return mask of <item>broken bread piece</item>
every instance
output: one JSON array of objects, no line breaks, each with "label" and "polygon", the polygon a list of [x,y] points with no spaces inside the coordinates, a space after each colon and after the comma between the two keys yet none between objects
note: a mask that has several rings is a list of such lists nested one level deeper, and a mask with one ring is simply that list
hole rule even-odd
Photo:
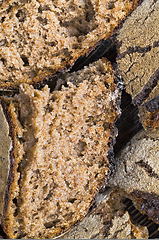
[{"label": "broken bread piece", "polygon": [[4,203],[4,197],[7,184],[7,182],[9,171],[9,154],[11,147],[11,139],[9,136],[9,127],[3,112],[1,105],[0,106],[0,223],[1,221],[1,217],[3,213]]},{"label": "broken bread piece", "polygon": [[117,187],[125,191],[128,196],[133,202],[135,207],[144,214],[149,215],[147,216],[157,224],[159,224],[159,160],[159,127],[154,130],[150,129],[145,130],[143,129],[136,134],[126,145],[116,157],[116,171],[114,175],[110,177],[109,185],[113,187]]},{"label": "broken bread piece", "polygon": [[82,219],[87,213],[98,191],[106,182],[111,171],[112,151],[112,147],[116,133],[116,129],[114,123],[120,114],[120,90],[112,68],[111,64],[104,59],[102,59],[77,72],[65,74],[61,75],[59,82],[65,82],[66,86],[62,86],[62,89],[51,93],[47,85],[42,90],[38,90],[27,84],[21,85],[20,92],[13,97],[2,97],[2,104],[9,118],[9,124],[11,128],[13,147],[11,155],[11,165],[8,189],[6,195],[4,212],[2,224],[5,232],[9,238],[52,238],[67,230],[73,225]]},{"label": "broken bread piece", "polygon": [[115,190],[111,189],[107,189],[103,192],[98,194],[96,201],[92,210],[81,222],[68,232],[58,238],[59,239],[148,239],[149,233],[147,227],[143,227],[135,223],[132,223],[130,216],[128,212],[125,208],[123,201],[125,197]]},{"label": "broken bread piece", "polygon": [[71,0],[59,0],[55,1],[49,0],[11,0],[7,1],[0,1],[0,85],[0,89],[18,88],[21,83],[26,83],[30,84],[39,83],[53,74],[58,70],[61,71],[64,69],[66,70],[73,65],[75,61],[81,56],[91,51],[100,41],[100,40],[108,38],[113,31],[126,16],[136,7],[139,0],[118,0],[114,1],[110,0],[104,0],[100,1],[88,0],[79,1]]},{"label": "broken bread piece", "polygon": [[118,45],[118,55],[117,60],[118,70],[122,77],[124,81],[126,92],[130,94],[132,98],[132,103],[139,107],[139,113],[140,121],[145,129],[148,127],[155,129],[159,126],[159,66],[159,29],[158,21],[159,11],[159,0],[144,0],[140,6],[136,9],[133,12],[126,20],[118,33],[117,37]]}]

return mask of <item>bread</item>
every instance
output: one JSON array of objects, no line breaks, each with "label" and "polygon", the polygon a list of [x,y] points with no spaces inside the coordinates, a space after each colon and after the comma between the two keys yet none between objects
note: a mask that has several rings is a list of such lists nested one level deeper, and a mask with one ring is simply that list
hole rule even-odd
[{"label": "bread", "polygon": [[118,191],[110,189],[99,194],[95,205],[91,212],[76,226],[70,231],[59,238],[66,239],[148,239],[149,233],[147,227],[143,227],[131,221],[129,213],[125,209],[123,202],[124,196],[120,195]]},{"label": "bread", "polygon": [[148,215],[155,223],[159,224],[159,161],[158,163],[159,155],[159,127],[155,130],[149,129],[147,131],[143,130],[143,129],[132,138],[126,145],[116,158],[116,171],[112,177],[110,178],[109,185],[117,187],[125,191],[130,199],[132,200],[136,208],[144,214]]},{"label": "bread", "polygon": [[58,82],[65,82],[66,87],[63,86],[61,90],[50,93],[47,84],[42,90],[38,90],[27,84],[21,85],[20,92],[13,97],[2,97],[2,102],[9,117],[9,123],[11,128],[13,144],[10,175],[8,189],[6,195],[4,213],[2,224],[5,232],[9,238],[52,238],[66,230],[84,217],[87,213],[97,192],[105,183],[111,171],[112,164],[109,160],[109,155],[112,156],[112,147],[116,133],[114,123],[120,114],[120,91],[110,63],[103,59],[92,64],[77,72],[62,75]]},{"label": "bread", "polygon": [[114,1],[110,0],[95,1],[95,0],[74,1],[60,0],[56,1],[46,0],[8,0],[10,1],[5,0],[0,3],[0,82],[0,89],[17,88],[22,83],[27,83],[32,84],[40,82],[46,78],[46,79],[58,70],[61,71],[63,69],[67,70],[74,62],[78,58],[82,55],[91,51],[100,40],[108,37],[112,33],[114,29],[126,16],[130,11],[134,9],[137,4],[138,0],[118,0]]},{"label": "bread", "polygon": [[9,127],[5,117],[3,113],[2,107],[0,105],[0,197],[0,223],[1,221],[1,217],[3,214],[4,203],[4,199],[7,183],[8,176],[9,172],[9,152],[11,148],[11,140],[9,136]]},{"label": "bread", "polygon": [[156,89],[156,93],[154,93],[146,100],[142,106],[139,106],[139,116],[143,126],[146,130],[147,127],[151,127],[153,129],[159,128],[159,82],[158,85]]},{"label": "bread", "polygon": [[144,128],[148,127],[155,128],[159,127],[159,66],[159,27],[158,23],[159,9],[159,1],[149,0],[144,0],[138,8],[134,10],[132,14],[127,18],[122,27],[119,31],[117,36],[118,48],[118,55],[117,59],[118,69],[124,81],[126,90],[127,93],[131,94],[133,104],[138,106],[139,112],[140,120]]}]

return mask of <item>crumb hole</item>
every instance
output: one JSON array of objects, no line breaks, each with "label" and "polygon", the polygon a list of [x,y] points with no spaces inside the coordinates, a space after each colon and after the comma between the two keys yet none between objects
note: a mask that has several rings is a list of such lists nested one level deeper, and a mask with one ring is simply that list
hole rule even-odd
[{"label": "crumb hole", "polygon": [[87,145],[86,142],[79,140],[78,145],[77,143],[76,147],[77,154],[79,157],[84,155],[81,153],[83,152],[86,145]]},{"label": "crumb hole", "polygon": [[7,40],[6,39],[2,39],[1,41],[0,39],[0,46],[5,46],[7,44]]},{"label": "crumb hole", "polygon": [[17,205],[17,198],[14,198],[13,201],[14,204]]},{"label": "crumb hole", "polygon": [[51,228],[55,226],[56,226],[57,223],[61,221],[58,219],[56,219],[56,220],[44,223],[45,228],[48,229],[46,228]]},{"label": "crumb hole", "polygon": [[68,202],[72,203],[72,204],[78,199],[74,198],[70,198],[69,200],[68,198]]},{"label": "crumb hole", "polygon": [[1,23],[3,23],[4,22],[6,17],[5,16],[1,18]]},{"label": "crumb hole", "polygon": [[8,62],[7,61],[5,58],[1,58],[0,60],[0,62],[1,60],[4,65]]},{"label": "crumb hole", "polygon": [[105,122],[104,121],[103,126],[105,132],[108,128],[109,130],[110,125],[109,127],[109,123]]},{"label": "crumb hole", "polygon": [[108,3],[107,4],[107,9],[110,10],[114,8],[115,7],[114,2],[110,2]]},{"label": "crumb hole", "polygon": [[27,57],[25,55],[21,55],[21,58],[23,62],[23,66],[29,66],[29,62]]},{"label": "crumb hole", "polygon": [[108,89],[109,89],[109,84],[106,82],[104,82],[105,87]]},{"label": "crumb hole", "polygon": [[47,19],[45,18],[43,18],[39,16],[38,18],[37,16],[37,19],[43,26],[47,24]]},{"label": "crumb hole", "polygon": [[38,9],[38,13],[43,13],[41,12],[46,11],[50,10],[50,7],[48,5],[43,5],[45,6],[40,6]]},{"label": "crumb hole", "polygon": [[22,9],[18,10],[18,12],[16,14],[16,16],[19,20],[19,22],[24,22],[26,17],[26,9]]}]

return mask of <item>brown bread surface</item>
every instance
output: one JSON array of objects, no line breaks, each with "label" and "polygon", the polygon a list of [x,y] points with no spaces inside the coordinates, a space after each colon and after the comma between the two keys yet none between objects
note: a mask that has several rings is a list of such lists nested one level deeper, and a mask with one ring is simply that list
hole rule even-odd
[{"label": "brown bread surface", "polygon": [[22,83],[37,83],[50,76],[58,70],[66,69],[74,63],[74,61],[84,54],[92,50],[100,40],[108,37],[119,23],[127,16],[130,11],[134,9],[137,4],[138,0],[118,0],[114,1],[110,0],[103,0],[99,1],[93,0],[84,0],[80,1],[70,0],[59,0],[55,1],[47,0],[11,0],[9,1],[1,1],[0,4],[0,89],[13,88],[17,87]]},{"label": "brown bread surface", "polygon": [[159,160],[159,127],[154,130],[150,129],[146,130],[143,129],[136,134],[126,145],[121,151],[116,158],[116,170],[115,174],[111,177],[109,182],[110,186],[114,186],[120,188],[126,192],[133,202],[136,208],[144,214],[148,215],[155,223],[159,224]]},{"label": "brown bread surface", "polygon": [[123,78],[125,85],[127,93],[131,94],[133,104],[138,106],[139,110],[139,114],[140,120],[144,128],[148,127],[155,128],[159,127],[159,23],[159,0],[144,0],[141,5],[136,8],[131,15],[127,18],[122,27],[118,33],[117,39],[118,43],[118,56],[117,60],[118,68],[119,72]]},{"label": "brown bread surface", "polygon": [[147,227],[142,227],[135,223],[132,223],[129,213],[125,210],[125,206],[123,202],[125,198],[120,192],[112,189],[108,189],[103,192],[98,194],[94,208],[81,222],[70,231],[59,237],[58,239],[148,239],[149,235]]},{"label": "brown bread surface", "polygon": [[9,238],[52,238],[69,228],[84,217],[87,213],[93,201],[95,195],[107,180],[109,175],[111,166],[107,156],[112,147],[112,140],[115,136],[114,122],[120,115],[119,101],[120,97],[120,91],[117,85],[111,65],[103,59],[91,64],[78,72],[62,75],[60,81],[67,83],[67,87],[63,86],[61,90],[50,93],[47,84],[42,90],[38,90],[26,84],[21,85],[19,94],[9,98],[2,98],[3,103],[7,107],[7,111],[10,117],[10,125],[12,129],[13,149],[11,163],[10,179],[4,212],[3,221],[4,230]]},{"label": "brown bread surface", "polygon": [[7,180],[9,172],[9,152],[11,148],[11,139],[9,136],[9,127],[5,117],[3,111],[2,107],[0,105],[0,223],[1,221],[1,217],[3,214],[4,202],[4,198],[7,184]]}]

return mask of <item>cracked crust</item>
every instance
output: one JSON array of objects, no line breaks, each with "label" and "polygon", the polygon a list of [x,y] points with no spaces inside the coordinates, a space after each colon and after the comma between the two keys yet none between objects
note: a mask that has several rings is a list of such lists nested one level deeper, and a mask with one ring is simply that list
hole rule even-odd
[{"label": "cracked crust", "polygon": [[134,136],[124,148],[118,155],[116,159],[117,165],[115,174],[110,179],[110,186],[115,186],[119,188],[124,190],[132,200],[141,212],[146,214],[154,221],[158,224],[159,214],[158,204],[159,198],[159,160],[158,162],[159,156],[159,130],[158,128],[155,130],[150,129],[148,130],[142,130]]},{"label": "cracked crust", "polygon": [[[125,22],[117,37],[118,45],[118,56],[117,61],[119,72],[123,77],[127,93],[131,94],[133,104],[139,106],[139,114],[142,125],[146,128],[148,126],[155,128],[159,126],[159,109],[155,108],[156,104],[156,98],[159,94],[159,39],[159,27],[158,23],[159,7],[159,0],[145,0],[131,15]],[[147,109],[149,105],[153,106],[153,101],[154,103],[155,113],[153,113]]]}]

